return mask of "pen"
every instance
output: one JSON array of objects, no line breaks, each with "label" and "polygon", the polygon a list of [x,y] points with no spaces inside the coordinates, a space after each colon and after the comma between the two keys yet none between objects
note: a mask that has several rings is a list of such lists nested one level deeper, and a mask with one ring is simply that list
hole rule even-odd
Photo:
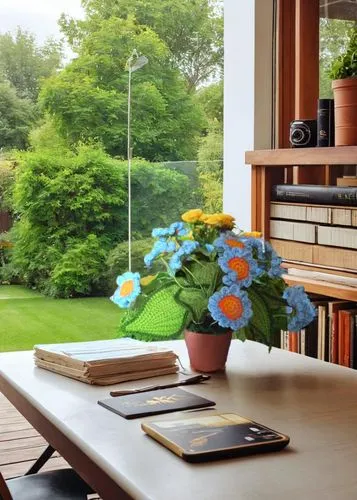
[{"label": "pen", "polygon": [[162,385],[154,385],[136,389],[129,389],[125,390],[111,391],[110,394],[112,397],[116,397],[120,396],[133,394],[163,389],[175,387],[185,385],[190,385],[203,382],[209,380],[211,376],[202,374],[200,375],[194,376],[174,383]]}]

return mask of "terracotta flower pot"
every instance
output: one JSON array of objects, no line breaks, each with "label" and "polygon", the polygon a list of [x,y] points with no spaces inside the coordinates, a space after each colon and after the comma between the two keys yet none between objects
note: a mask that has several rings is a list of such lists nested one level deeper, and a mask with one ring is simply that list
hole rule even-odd
[{"label": "terracotta flower pot", "polygon": [[189,356],[191,366],[194,370],[207,373],[223,370],[225,366],[232,337],[232,332],[228,332],[224,334],[198,333],[186,330],[185,333],[185,340]]},{"label": "terracotta flower pot", "polygon": [[335,145],[340,146],[357,145],[357,78],[345,78],[347,79],[334,80],[332,84],[335,106]]}]

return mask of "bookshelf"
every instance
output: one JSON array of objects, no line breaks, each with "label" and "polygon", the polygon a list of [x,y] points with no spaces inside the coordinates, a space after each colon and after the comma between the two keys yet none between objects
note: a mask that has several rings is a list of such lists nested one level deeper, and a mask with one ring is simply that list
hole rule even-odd
[{"label": "bookshelf", "polygon": [[287,166],[332,165],[357,165],[357,146],[344,146],[342,147],[337,147],[321,148],[317,147],[309,148],[294,148],[250,151],[246,152],[245,161],[246,164],[272,167]]},{"label": "bookshelf", "polygon": [[[344,165],[357,165],[357,145],[349,147],[313,148],[282,149],[247,151],[245,157],[245,163],[252,166],[252,230],[262,232],[266,239],[270,239],[270,221],[271,189],[274,184],[296,184],[335,185],[337,177],[343,174]],[[285,278],[289,285],[303,285],[307,292],[337,299],[357,302],[357,288],[346,284],[319,280],[313,278],[287,275]],[[342,268],[338,269],[327,266],[315,266],[310,263],[306,262],[302,258],[300,262],[291,263],[287,260],[283,266],[304,269],[309,273],[311,268],[311,275],[316,271],[342,276],[357,278],[357,271]],[[344,253],[349,250],[339,249]]]}]

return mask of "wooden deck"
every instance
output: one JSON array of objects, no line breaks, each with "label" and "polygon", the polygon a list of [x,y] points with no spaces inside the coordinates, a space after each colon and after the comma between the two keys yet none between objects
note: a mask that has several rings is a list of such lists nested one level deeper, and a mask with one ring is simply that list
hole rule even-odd
[{"label": "wooden deck", "polygon": [[[41,454],[47,446],[46,442],[26,420],[8,401],[0,392],[0,469],[6,480],[15,477],[23,475],[31,466]],[[56,452],[41,470],[52,470],[65,467],[69,467],[68,463],[57,453]]]}]

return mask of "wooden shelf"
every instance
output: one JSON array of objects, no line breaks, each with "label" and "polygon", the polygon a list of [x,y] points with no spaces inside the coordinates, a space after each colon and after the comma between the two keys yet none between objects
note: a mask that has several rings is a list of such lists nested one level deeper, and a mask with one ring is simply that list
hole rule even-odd
[{"label": "wooden shelf", "polygon": [[[267,150],[248,151],[245,155],[246,164],[252,165],[252,230],[262,232],[265,238],[270,239],[270,214],[271,190],[273,185],[286,183],[326,185],[334,184],[335,179],[340,173],[341,168],[330,168],[330,166],[357,165],[357,146],[347,146],[345,147],[317,148],[298,148]],[[328,297],[350,301],[357,302],[357,288],[351,285],[323,280],[316,276],[312,277],[288,275],[283,277],[289,285],[302,285],[307,292]],[[352,276],[345,272],[350,270],[341,269],[341,275]],[[325,270],[325,274],[330,269]]]},{"label": "wooden shelf", "polygon": [[357,165],[357,146],[344,146],[346,147],[308,148],[298,148],[284,149],[266,150],[248,151],[245,155],[245,163],[250,165],[269,166],[300,166],[323,165]]},{"label": "wooden shelf", "polygon": [[339,284],[320,281],[293,276],[285,275],[284,279],[288,285],[292,286],[295,285],[299,285],[304,286],[306,292],[313,293],[343,300],[352,301],[357,301],[357,288],[355,288]]}]

